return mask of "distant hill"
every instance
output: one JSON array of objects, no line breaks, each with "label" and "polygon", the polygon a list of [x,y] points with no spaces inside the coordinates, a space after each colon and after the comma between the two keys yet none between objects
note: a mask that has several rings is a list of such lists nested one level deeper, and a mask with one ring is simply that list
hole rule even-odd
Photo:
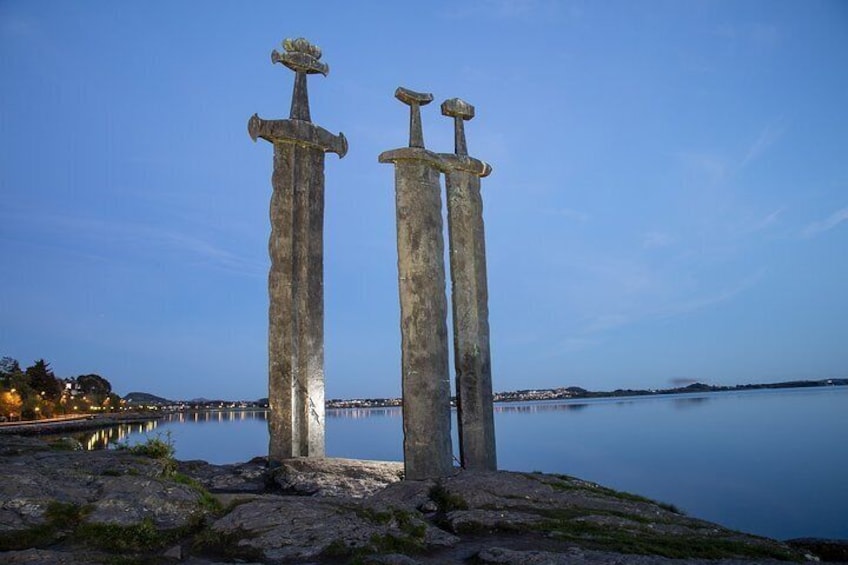
[{"label": "distant hill", "polygon": [[172,401],[149,393],[139,392],[131,392],[124,396],[123,400],[130,404],[143,404],[148,405],[157,404],[162,405],[171,404]]},{"label": "distant hill", "polygon": [[[577,386],[570,386],[566,388],[540,389],[529,389],[494,393],[494,402],[508,402],[616,397],[732,391],[833,386],[848,386],[848,378],[835,378],[818,380],[804,380],[773,383],[737,385],[732,386],[712,385],[693,381],[689,385],[666,389],[619,389],[612,391],[590,391]],[[123,398],[129,405],[144,406],[180,405],[183,409],[258,408],[268,408],[270,400],[266,397],[253,401],[214,400],[201,397],[186,401],[173,401],[149,393],[139,392],[131,392]],[[328,399],[325,404],[329,408],[384,407],[401,406],[401,399],[397,398],[345,399]]]}]

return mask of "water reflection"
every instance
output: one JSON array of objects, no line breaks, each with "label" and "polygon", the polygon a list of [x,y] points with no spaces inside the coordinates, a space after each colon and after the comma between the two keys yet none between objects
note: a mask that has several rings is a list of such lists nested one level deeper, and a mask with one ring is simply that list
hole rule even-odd
[{"label": "water reflection", "polygon": [[134,436],[144,436],[156,430],[158,425],[157,419],[145,422],[121,424],[115,426],[88,431],[43,436],[45,440],[49,441],[65,437],[69,437],[79,441],[84,450],[98,450],[107,449]]},{"label": "water reflection", "polygon": [[595,409],[604,409],[604,407],[615,406],[621,408],[631,408],[645,402],[657,401],[662,402],[671,400],[674,407],[680,409],[687,409],[702,406],[710,400],[709,396],[685,394],[686,395],[650,395],[631,397],[609,397],[578,400],[559,400],[504,403],[495,403],[494,408],[496,413],[518,414],[523,413],[529,414],[544,412],[573,411],[581,411],[591,406]]},{"label": "water reflection", "polygon": [[[144,441],[155,432],[162,433],[163,428],[170,430],[172,425],[183,424],[229,424],[241,422],[246,423],[250,422],[263,423],[267,420],[269,410],[263,409],[253,410],[220,410],[186,411],[167,413],[147,422],[119,424],[115,426],[88,431],[46,435],[44,438],[49,441],[69,436],[79,442],[85,450],[96,450],[107,449],[125,441],[132,444]],[[402,409],[396,406],[381,408],[348,408],[327,410],[326,417],[331,420],[359,420],[371,418],[386,418],[397,419],[402,416]]]},{"label": "water reflection", "polygon": [[377,408],[350,408],[332,409],[326,411],[326,418],[358,419],[376,417],[382,417],[399,418],[402,414],[402,408],[394,405],[393,407]]},{"label": "water reflection", "polygon": [[[80,442],[85,450],[106,449],[120,442],[136,443],[144,440],[161,427],[170,428],[170,424],[225,424],[239,422],[266,422],[268,415],[268,409],[228,410],[185,411],[168,413],[160,415],[159,419],[141,423],[130,423],[84,432],[48,436],[47,440],[62,437],[72,437]],[[628,406],[646,399],[622,398],[606,398],[583,401],[570,401],[566,400],[502,403],[496,403],[494,407],[495,413],[518,415],[525,415],[550,412],[580,412],[591,406],[597,407],[607,405]],[[402,415],[402,407],[398,406],[380,407],[334,408],[326,410],[326,419],[331,420],[401,419]],[[704,396],[687,396],[685,397],[671,397],[674,407],[683,410],[703,405],[709,399]]]},{"label": "water reflection", "polygon": [[673,399],[673,404],[675,408],[680,409],[687,409],[697,407],[708,402],[710,398],[703,396],[694,396],[696,397],[685,398],[677,398]]},{"label": "water reflection", "polygon": [[589,403],[565,403],[561,401],[555,401],[553,402],[512,403],[500,404],[495,404],[494,409],[495,413],[532,413],[554,411],[566,411],[573,410],[578,411],[587,407]]},{"label": "water reflection", "polygon": [[220,423],[241,422],[255,420],[266,420],[268,411],[264,409],[257,409],[255,410],[215,410],[193,411],[177,412],[166,415],[163,419],[164,422],[185,423],[196,423],[200,424],[209,423]]}]

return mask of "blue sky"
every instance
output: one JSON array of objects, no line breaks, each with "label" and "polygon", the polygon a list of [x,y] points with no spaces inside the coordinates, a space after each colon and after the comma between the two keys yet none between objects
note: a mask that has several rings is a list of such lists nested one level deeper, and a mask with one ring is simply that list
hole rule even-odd
[{"label": "blue sky", "polygon": [[392,97],[397,85],[434,93],[435,103],[423,109],[424,139],[432,151],[452,151],[451,121],[439,115],[438,102],[458,96],[477,106],[477,117],[467,125],[469,153],[492,164],[495,172],[483,181],[487,241],[493,376],[495,390],[577,385],[593,389],[666,387],[683,378],[718,384],[848,376],[848,3],[811,1],[559,2],[554,1],[310,2],[63,2],[0,1],[0,352],[28,364],[43,356],[60,376],[99,372],[122,394],[141,389],[172,398],[212,397],[255,398],[266,395],[267,247],[272,147],[249,141],[245,123],[254,112],[265,118],[288,118],[293,74],[269,59],[284,37],[304,36],[321,47],[331,74],[309,79],[313,121],[350,139],[346,158],[327,157],[325,236],[326,385],[328,398],[400,395],[400,343],[392,168],[377,162],[378,153],[407,144],[408,110]]}]

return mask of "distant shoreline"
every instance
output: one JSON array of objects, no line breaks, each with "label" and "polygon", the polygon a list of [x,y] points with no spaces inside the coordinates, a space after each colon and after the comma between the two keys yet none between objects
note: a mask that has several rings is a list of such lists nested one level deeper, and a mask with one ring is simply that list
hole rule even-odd
[{"label": "distant shoreline", "polygon": [[75,417],[58,419],[26,421],[0,424],[0,434],[15,435],[42,435],[58,433],[84,431],[94,429],[114,426],[122,424],[143,423],[162,418],[162,414],[148,413],[122,413],[124,414],[96,415],[82,415]]},{"label": "distant shoreline", "polygon": [[[155,411],[129,412],[111,414],[83,415],[62,419],[0,423],[0,434],[13,435],[42,435],[82,431],[132,423],[141,423],[160,419],[169,414],[183,412],[252,412],[269,410],[267,405],[212,400],[208,404],[172,402],[164,399],[165,403],[151,406]],[[774,383],[727,386],[717,386],[694,383],[685,387],[669,389],[647,390],[620,389],[613,391],[590,391],[577,387],[546,389],[529,389],[495,394],[494,403],[499,404],[551,401],[582,400],[609,398],[633,398],[681,394],[692,394],[718,392],[836,387],[848,386],[848,379],[826,379],[817,381],[794,381]],[[402,398],[375,398],[371,399],[327,400],[327,410],[402,408]]]},{"label": "distant shoreline", "polygon": [[[725,386],[708,385],[696,382],[684,387],[665,389],[619,389],[612,391],[591,391],[578,387],[567,387],[543,389],[528,389],[506,392],[494,393],[493,403],[504,403],[561,400],[574,400],[604,398],[619,398],[715,392],[734,392],[754,390],[811,388],[848,386],[848,379],[823,379],[814,381],[806,380],[772,383]],[[332,399],[327,402],[327,408],[387,408],[401,405],[401,399],[360,399],[344,400]],[[454,398],[451,405],[456,403]]]},{"label": "distant shoreline", "polygon": [[[848,386],[848,379],[803,380],[772,383],[725,386],[708,385],[696,382],[684,387],[665,389],[619,389],[612,391],[590,391],[576,386],[542,389],[529,389],[494,393],[494,403],[603,398],[702,393],[709,392],[726,392],[768,389],[809,388],[833,386]],[[240,410],[244,411],[268,409],[268,398],[252,401],[242,401],[199,399],[188,401],[179,401],[169,400],[146,393],[129,393],[126,398],[130,406],[147,407],[156,410],[174,411],[215,410]],[[390,408],[402,406],[402,398],[356,398],[352,399],[330,399],[326,401],[326,409],[367,408]],[[451,404],[455,405],[455,397]]]}]

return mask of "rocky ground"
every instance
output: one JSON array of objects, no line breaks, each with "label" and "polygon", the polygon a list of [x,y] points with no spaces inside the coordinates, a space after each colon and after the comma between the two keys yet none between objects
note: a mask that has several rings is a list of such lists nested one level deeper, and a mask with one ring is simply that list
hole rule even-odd
[{"label": "rocky ground", "polygon": [[57,564],[212,563],[393,564],[397,565],[463,563],[490,564],[725,564],[844,559],[848,550],[843,543],[812,540],[793,545],[736,532],[680,514],[672,507],[569,477],[530,473],[499,472],[485,473],[462,472],[441,481],[401,481],[401,463],[324,459],[298,459],[270,472],[261,457],[244,464],[218,466],[199,461],[178,462],[155,450],[92,452],[76,451],[74,441],[61,441],[50,445],[36,438],[0,437],[0,563]]}]

